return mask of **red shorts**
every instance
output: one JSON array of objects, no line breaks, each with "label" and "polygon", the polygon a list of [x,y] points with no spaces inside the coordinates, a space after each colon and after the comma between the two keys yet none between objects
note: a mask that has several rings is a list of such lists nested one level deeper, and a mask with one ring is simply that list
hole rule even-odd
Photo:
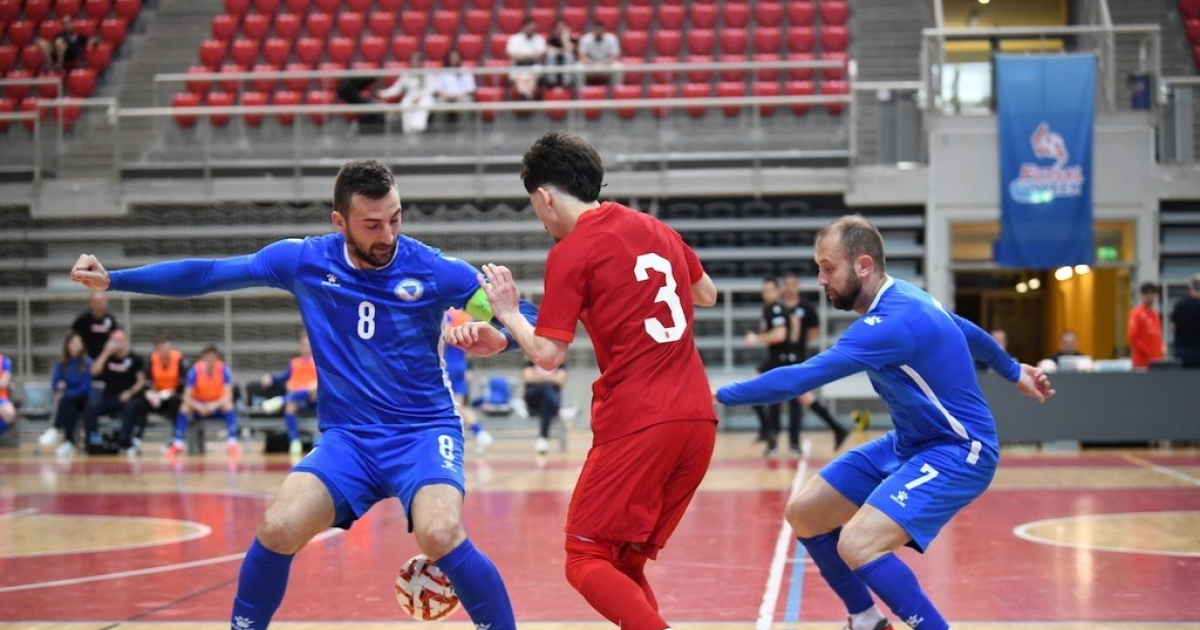
[{"label": "red shorts", "polygon": [[637,432],[591,448],[573,494],[567,517],[566,533],[599,542],[624,543],[639,543],[648,557],[653,558],[673,533],[708,469],[716,438],[716,422],[707,420],[699,421],[674,421],[653,425]]}]

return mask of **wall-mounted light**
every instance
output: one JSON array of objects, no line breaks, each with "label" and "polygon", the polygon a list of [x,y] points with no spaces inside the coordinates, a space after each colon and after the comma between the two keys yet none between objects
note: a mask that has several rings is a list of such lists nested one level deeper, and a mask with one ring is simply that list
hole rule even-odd
[{"label": "wall-mounted light", "polygon": [[1056,279],[1061,282],[1068,280],[1074,275],[1073,269],[1069,266],[1064,266],[1057,269],[1054,274]]},{"label": "wall-mounted light", "polygon": [[1030,290],[1035,290],[1039,289],[1041,284],[1040,279],[1035,277],[1036,278],[1031,278],[1028,282],[1028,286]]},{"label": "wall-mounted light", "polygon": [[1074,267],[1074,273],[1078,275],[1083,275],[1089,273],[1090,269],[1089,265],[1083,264],[1079,264]]},{"label": "wall-mounted light", "polygon": [[984,5],[985,5],[989,4],[990,0],[978,0],[979,4]]},{"label": "wall-mounted light", "polygon": [[1020,294],[1025,294],[1029,289],[1029,285],[1025,282],[1020,282],[1015,287],[1016,291]]}]

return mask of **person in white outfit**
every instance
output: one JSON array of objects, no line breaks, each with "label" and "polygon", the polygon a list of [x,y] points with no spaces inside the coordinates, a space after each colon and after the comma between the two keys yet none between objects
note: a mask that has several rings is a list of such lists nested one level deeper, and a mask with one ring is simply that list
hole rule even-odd
[{"label": "person in white outfit", "polygon": [[[463,59],[461,53],[455,49],[451,49],[444,58],[443,69],[432,77],[432,92],[437,101],[443,103],[456,103],[469,102],[473,100],[477,87],[474,75],[462,68]],[[448,112],[446,118],[450,121],[456,121],[458,117],[457,112]]]},{"label": "person in white outfit", "polygon": [[434,96],[432,88],[432,76],[426,72],[413,72],[425,68],[425,59],[422,52],[414,52],[410,59],[409,68],[410,72],[399,76],[395,82],[377,94],[378,99],[389,101],[400,97],[399,103],[403,108],[400,114],[404,134],[424,133],[428,126],[429,112],[428,107],[434,103]]}]

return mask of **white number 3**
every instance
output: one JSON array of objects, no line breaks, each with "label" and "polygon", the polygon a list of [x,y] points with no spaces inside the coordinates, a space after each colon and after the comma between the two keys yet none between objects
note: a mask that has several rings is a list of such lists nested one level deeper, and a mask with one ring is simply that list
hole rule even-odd
[{"label": "white number 3", "polygon": [[665,327],[657,318],[649,318],[644,321],[645,330],[657,343],[678,342],[687,328],[687,322],[681,301],[676,292],[677,286],[670,261],[654,253],[649,253],[638,256],[635,267],[635,278],[640,282],[649,280],[648,269],[663,273],[666,283],[658,291],[654,302],[664,302],[670,310],[672,321],[672,327]]}]

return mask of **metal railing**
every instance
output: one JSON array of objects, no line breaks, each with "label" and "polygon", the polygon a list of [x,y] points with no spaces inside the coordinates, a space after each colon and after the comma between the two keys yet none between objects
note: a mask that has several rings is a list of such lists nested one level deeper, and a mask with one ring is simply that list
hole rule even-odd
[{"label": "metal railing", "polygon": [[1159,159],[1166,163],[1191,163],[1197,161],[1196,144],[1196,122],[1200,109],[1200,98],[1196,98],[1200,90],[1200,77],[1163,77],[1159,82],[1158,102],[1161,106],[1162,115],[1159,127]]}]

